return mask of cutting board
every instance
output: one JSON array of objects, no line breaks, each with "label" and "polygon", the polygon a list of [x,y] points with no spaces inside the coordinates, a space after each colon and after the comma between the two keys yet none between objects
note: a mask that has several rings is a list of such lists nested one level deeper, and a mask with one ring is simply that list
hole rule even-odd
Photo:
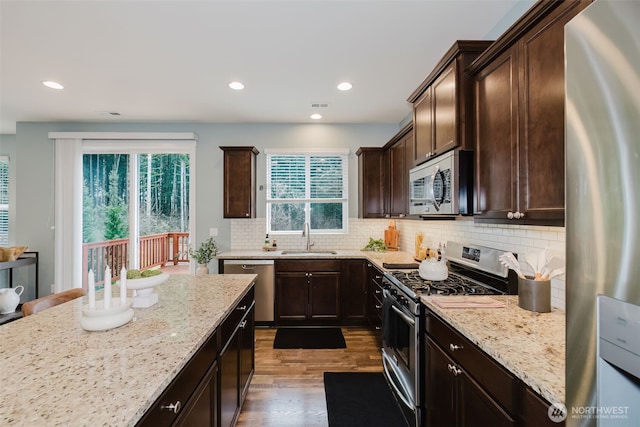
[{"label": "cutting board", "polygon": [[387,250],[398,250],[399,244],[399,230],[395,229],[384,229],[384,242],[386,247],[387,245]]},{"label": "cutting board", "polygon": [[451,296],[434,296],[429,299],[441,308],[496,308],[505,307],[506,303],[486,296],[449,295]]},{"label": "cutting board", "polygon": [[390,220],[389,223],[388,228],[384,230],[384,243],[388,250],[398,250],[399,246],[399,230],[397,230],[396,225],[394,220]]}]

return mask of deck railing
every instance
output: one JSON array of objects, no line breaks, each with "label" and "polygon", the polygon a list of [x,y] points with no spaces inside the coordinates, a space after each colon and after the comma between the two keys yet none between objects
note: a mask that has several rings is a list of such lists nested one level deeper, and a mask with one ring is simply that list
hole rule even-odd
[{"label": "deck railing", "polygon": [[[164,267],[168,262],[176,265],[180,262],[186,262],[190,261],[188,244],[189,232],[170,232],[145,236],[141,236],[139,242],[139,269],[144,270],[159,266]],[[128,269],[129,251],[129,238],[83,244],[83,288],[87,287],[89,269],[93,270],[95,275],[95,286],[104,285],[104,271],[107,265],[111,268],[112,280],[117,280],[123,265]]]}]

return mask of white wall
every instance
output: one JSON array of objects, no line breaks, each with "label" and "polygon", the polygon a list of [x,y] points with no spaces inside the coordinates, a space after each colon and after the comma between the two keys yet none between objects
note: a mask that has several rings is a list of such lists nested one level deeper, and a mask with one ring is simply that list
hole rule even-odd
[{"label": "white wall", "polygon": [[[50,123],[18,122],[15,138],[15,159],[16,183],[16,221],[13,234],[16,244],[27,245],[32,249],[40,252],[40,295],[49,294],[53,282],[54,254],[53,212],[54,204],[54,142],[47,137],[49,132],[79,131],[106,132],[195,132],[199,137],[196,153],[197,171],[197,205],[195,210],[196,220],[196,243],[208,237],[208,228],[217,227],[220,234],[216,239],[221,250],[228,250],[231,245],[230,221],[222,218],[222,152],[218,147],[222,145],[241,146],[256,146],[261,153],[258,159],[258,185],[265,184],[264,148],[338,147],[350,149],[349,163],[350,173],[349,191],[351,196],[350,215],[357,216],[357,159],[355,152],[359,146],[382,146],[400,130],[397,124],[358,124],[336,125],[312,124],[214,124],[192,123]],[[258,216],[265,217],[264,192],[258,192]]]},{"label": "white wall", "polygon": [[[424,243],[435,249],[439,242],[455,241],[486,246],[516,253],[522,259],[525,254],[545,249],[565,259],[565,227],[547,227],[533,226],[480,224],[474,223],[472,217],[461,217],[457,220],[434,220],[430,221],[408,220],[396,220],[397,227],[400,231],[400,249],[413,254],[415,250],[415,235],[421,231],[424,235]],[[345,250],[361,250],[368,242],[370,237],[377,239],[383,238],[384,232],[388,225],[388,219],[366,219],[350,218],[349,235],[322,235],[312,234],[312,239],[315,243],[314,249]],[[240,219],[231,221],[232,250],[260,250],[263,243],[266,226],[265,217],[250,220]],[[564,275],[552,280],[552,306],[565,310],[565,286]],[[278,248],[282,250],[304,249],[306,239],[299,235],[288,235],[275,237],[278,242]]]}]

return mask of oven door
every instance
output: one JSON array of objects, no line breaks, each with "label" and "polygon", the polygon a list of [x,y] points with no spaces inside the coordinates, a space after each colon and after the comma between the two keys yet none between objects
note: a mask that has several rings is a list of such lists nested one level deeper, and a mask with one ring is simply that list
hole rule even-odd
[{"label": "oven door", "polygon": [[419,382],[417,371],[419,362],[418,339],[417,332],[418,328],[417,317],[407,310],[390,294],[389,290],[385,289],[384,292],[382,333],[383,337],[382,357],[385,376],[393,389],[394,393],[412,415],[413,421],[415,420],[417,403],[419,398],[417,390]]}]

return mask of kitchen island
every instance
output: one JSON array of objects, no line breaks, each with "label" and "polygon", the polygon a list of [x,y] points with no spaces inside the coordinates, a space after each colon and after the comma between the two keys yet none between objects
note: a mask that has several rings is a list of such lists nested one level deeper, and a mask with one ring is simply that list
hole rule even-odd
[{"label": "kitchen island", "polygon": [[123,327],[101,332],[87,332],[80,327],[81,310],[88,298],[77,299],[0,327],[0,426],[134,426],[183,368],[252,287],[256,275],[207,275],[201,276],[175,275],[154,289],[159,295],[159,302],[150,308],[134,309],[134,319]]}]

